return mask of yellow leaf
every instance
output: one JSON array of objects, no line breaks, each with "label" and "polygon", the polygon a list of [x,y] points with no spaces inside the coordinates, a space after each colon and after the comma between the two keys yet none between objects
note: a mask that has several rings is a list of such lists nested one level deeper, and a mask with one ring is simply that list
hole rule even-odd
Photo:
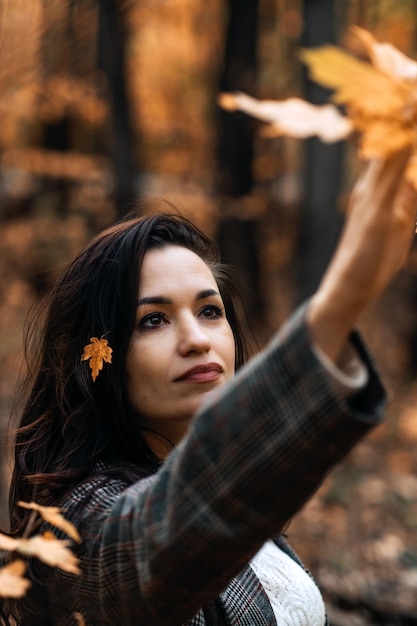
[{"label": "yellow leaf", "polygon": [[358,122],[356,127],[363,132],[362,138],[360,144],[360,156],[365,159],[382,156],[386,157],[410,145],[412,145],[415,139],[415,129],[410,126],[402,125],[400,121],[396,120],[385,119],[377,120],[372,120],[372,123],[364,123],[363,129]]},{"label": "yellow leaf", "polygon": [[[401,71],[412,73],[410,69],[404,70],[405,66],[417,72],[417,65],[406,57],[393,47],[378,47],[372,35],[363,29],[357,29],[356,32],[364,43],[376,67],[354,58],[348,54],[332,46],[326,46],[322,48],[302,51],[301,58],[307,63],[314,79],[326,86],[335,90],[333,100],[346,105],[348,116],[360,136],[360,154],[363,158],[386,157],[408,146],[414,146],[417,138],[417,82],[402,78]],[[394,71],[395,67],[399,70],[399,75]]]},{"label": "yellow leaf", "polygon": [[94,383],[99,373],[99,371],[103,369],[103,362],[111,363],[112,359],[112,350],[108,345],[108,341],[102,337],[102,338],[93,337],[89,339],[91,343],[86,345],[83,350],[83,353],[81,359],[83,361],[89,359],[89,364],[92,371],[92,378]]},{"label": "yellow leaf", "polygon": [[411,88],[406,82],[387,76],[368,63],[359,60],[334,46],[325,46],[315,49],[305,49],[300,52],[301,59],[308,65],[312,78],[317,82],[335,91],[333,98],[334,102],[350,105],[362,113],[367,115],[387,117],[401,115],[411,95]]},{"label": "yellow leaf", "polygon": [[59,507],[43,506],[37,504],[33,502],[28,503],[19,500],[18,505],[24,508],[37,511],[45,521],[65,532],[69,537],[78,543],[81,543],[81,539],[77,530],[72,524],[61,515],[61,510]]},{"label": "yellow leaf", "polygon": [[0,597],[6,598],[7,597],[19,598],[25,595],[28,589],[31,585],[30,581],[22,576],[25,574],[27,567],[25,562],[21,560],[15,560],[6,566],[0,569]]}]

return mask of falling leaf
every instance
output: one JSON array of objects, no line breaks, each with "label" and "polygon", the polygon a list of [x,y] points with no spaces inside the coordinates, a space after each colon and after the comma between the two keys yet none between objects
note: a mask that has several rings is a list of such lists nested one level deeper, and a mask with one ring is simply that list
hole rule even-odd
[{"label": "falling leaf", "polygon": [[52,532],[47,532],[42,535],[36,535],[30,538],[12,538],[0,533],[0,549],[11,551],[15,551],[24,556],[35,557],[49,565],[57,567],[65,571],[76,574],[81,574],[80,570],[78,566],[79,559],[73,554],[69,548],[69,542],[65,540],[58,540]]},{"label": "falling leaf", "polygon": [[291,98],[281,102],[268,100],[260,101],[242,93],[224,94],[219,98],[219,104],[224,108],[231,111],[239,109],[264,121],[271,123],[266,134],[270,136],[276,136],[287,134],[297,138],[306,138],[316,133],[324,142],[333,142],[345,138],[353,129],[351,122],[345,117],[339,113],[338,109],[332,105],[315,106],[299,98]]},{"label": "falling leaf", "polygon": [[359,139],[359,154],[361,158],[386,157],[406,147],[412,147],[412,153],[406,175],[417,189],[417,62],[410,59],[390,44],[380,44],[368,31],[355,27],[353,32],[363,44],[371,62],[360,60],[334,46],[301,50],[300,57],[308,66],[312,79],[333,91],[332,100],[336,105],[345,107],[346,116],[341,114],[336,106],[328,105],[321,106],[307,105],[304,101],[292,98],[284,101],[260,101],[243,94],[220,94],[219,105],[229,110],[239,109],[270,124],[262,134],[269,136],[284,134],[300,138],[316,135],[324,141],[330,142],[349,137],[355,131]]},{"label": "falling leaf", "polygon": [[103,361],[111,364],[112,358],[112,350],[108,345],[108,341],[102,337],[102,338],[93,337],[89,339],[91,343],[85,346],[83,352],[81,359],[82,361],[90,359],[90,367],[92,371],[92,378],[94,383],[99,373],[99,371],[103,369]]},{"label": "falling leaf", "polygon": [[77,575],[82,574],[78,566],[79,560],[71,551],[68,546],[68,541],[57,539],[51,532],[47,532],[42,535],[36,535],[28,539],[17,539],[17,547],[15,548],[20,554],[31,557],[36,557],[43,562],[50,566],[57,567],[62,570]]},{"label": "falling leaf", "polygon": [[47,522],[63,531],[77,543],[81,543],[81,538],[76,528],[67,520],[61,515],[61,508],[57,507],[39,505],[33,502],[29,503],[19,501],[18,505],[24,508],[39,512],[43,519]]},{"label": "falling leaf", "polygon": [[23,576],[26,572],[27,566],[25,562],[19,559],[12,562],[6,566],[0,569],[0,597],[6,598],[7,597],[19,598],[24,596],[31,584],[31,582]]}]

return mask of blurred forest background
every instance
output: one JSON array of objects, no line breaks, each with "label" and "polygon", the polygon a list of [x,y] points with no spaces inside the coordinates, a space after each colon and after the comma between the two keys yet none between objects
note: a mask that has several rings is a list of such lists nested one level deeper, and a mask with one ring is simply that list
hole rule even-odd
[{"label": "blurred forest background", "polygon": [[[16,381],[22,365],[22,330],[31,303],[45,292],[56,269],[80,250],[93,234],[130,212],[143,213],[166,208],[165,198],[217,239],[225,261],[235,265],[247,288],[247,303],[252,326],[261,346],[299,302],[315,290],[338,237],[352,181],[359,169],[355,146],[348,144],[325,145],[315,139],[303,142],[288,138],[266,139],[258,133],[261,124],[242,114],[222,112],[215,103],[220,91],[240,90],[260,98],[281,99],[295,94],[316,103],[327,102],[330,93],[310,82],[296,54],[300,47],[334,42],[357,53],[348,26],[358,24],[415,58],[417,50],[417,0],[164,0],[0,0],[0,427],[7,432]],[[327,600],[332,626],[351,626],[417,624],[417,247],[393,285],[365,316],[362,324],[392,394],[387,422],[358,447],[324,485],[287,530],[292,543],[316,577]],[[9,477],[9,450],[5,437],[1,444],[0,526],[7,528],[7,488]]]}]

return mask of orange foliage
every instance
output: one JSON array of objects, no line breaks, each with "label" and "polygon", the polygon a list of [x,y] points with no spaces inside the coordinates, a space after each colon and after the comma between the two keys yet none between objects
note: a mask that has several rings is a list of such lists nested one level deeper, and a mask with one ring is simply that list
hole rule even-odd
[{"label": "orange foliage", "polygon": [[[35,557],[48,565],[76,575],[80,575],[79,560],[70,549],[68,540],[59,540],[51,531],[47,531],[41,535],[37,534],[29,538],[25,537],[13,537],[0,533],[0,550],[7,552],[16,552],[25,557]],[[10,562],[0,569],[0,597],[23,597],[31,584],[24,576],[26,569],[26,563],[19,559]],[[44,520],[62,530],[75,541],[80,542],[80,537],[74,526],[62,517],[59,507],[46,507],[31,503],[19,502],[20,506],[32,510],[34,515],[38,512]],[[32,517],[28,524],[27,532],[30,532]]]},{"label": "orange foliage", "polygon": [[111,363],[112,359],[112,350],[108,345],[108,341],[102,337],[100,341],[96,336],[89,339],[91,343],[85,346],[83,352],[81,359],[83,361],[89,359],[90,367],[92,371],[92,378],[94,383],[99,373],[99,371],[103,369],[103,362]]},{"label": "orange foliage", "polygon": [[334,105],[316,107],[296,98],[280,102],[268,101],[258,101],[243,94],[222,94],[219,99],[219,105],[230,110],[239,109],[270,123],[269,134],[273,136],[285,134],[296,137],[318,136],[325,141],[332,142],[348,137],[355,131],[359,134],[359,150],[361,158],[384,157],[410,145],[416,154],[412,160],[406,176],[417,188],[417,63],[406,56],[390,44],[381,44],[366,30],[356,27],[352,31],[365,48],[372,63],[364,62],[333,46],[304,50],[299,55],[308,66],[313,79],[334,91],[333,102],[346,108],[346,117],[342,115]]}]

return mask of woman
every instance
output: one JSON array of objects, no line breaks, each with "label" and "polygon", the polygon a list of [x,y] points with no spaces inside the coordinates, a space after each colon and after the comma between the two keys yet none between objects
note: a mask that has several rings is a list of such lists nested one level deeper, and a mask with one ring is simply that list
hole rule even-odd
[{"label": "woman", "polygon": [[[316,294],[295,313],[266,349],[243,366],[247,353],[233,286],[206,237],[185,220],[161,214],[120,224],[99,235],[60,276],[51,295],[31,388],[18,431],[10,501],[12,534],[21,535],[28,521],[27,511],[17,506],[19,500],[62,506],[81,534],[81,578],[32,562],[30,572],[33,583],[31,592],[12,612],[22,624],[77,624],[76,613],[82,614],[86,624],[188,626],[225,624],[252,625],[324,626],[327,618],[320,593],[281,534],[284,527],[314,492],[326,474],[380,419],[386,395],[360,337],[352,331],[362,310],[387,285],[405,256],[415,226],[415,193],[402,177],[410,154],[402,152],[385,161],[372,161],[354,189],[348,219],[336,253]],[[105,338],[112,352],[91,375],[85,345]]]}]

